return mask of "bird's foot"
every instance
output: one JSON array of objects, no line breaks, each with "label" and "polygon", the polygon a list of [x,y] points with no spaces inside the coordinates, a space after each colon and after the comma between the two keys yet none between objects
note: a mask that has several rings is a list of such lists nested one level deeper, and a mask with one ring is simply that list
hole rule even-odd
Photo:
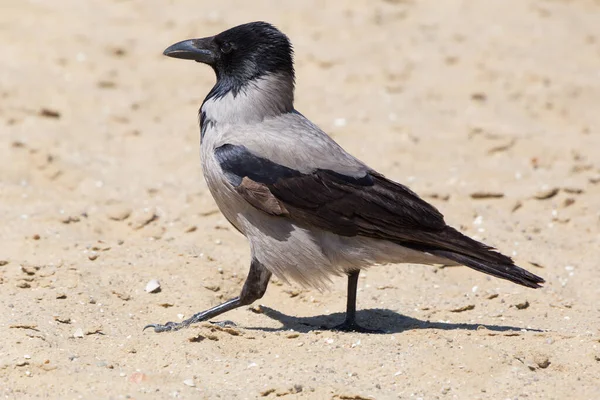
[{"label": "bird's foot", "polygon": [[[178,323],[172,322],[168,322],[164,324],[149,324],[144,327],[143,331],[149,328],[153,328],[156,333],[166,332],[171,331],[176,331],[188,327],[192,324],[200,321],[193,317],[189,319]],[[223,321],[209,321],[211,324],[216,325],[222,328],[233,327],[237,326],[234,322],[229,320]]]},{"label": "bird's foot", "polygon": [[369,334],[380,334],[385,333],[383,330],[366,328],[360,325],[354,320],[345,320],[343,323],[330,328],[332,330],[346,332],[371,333]]}]

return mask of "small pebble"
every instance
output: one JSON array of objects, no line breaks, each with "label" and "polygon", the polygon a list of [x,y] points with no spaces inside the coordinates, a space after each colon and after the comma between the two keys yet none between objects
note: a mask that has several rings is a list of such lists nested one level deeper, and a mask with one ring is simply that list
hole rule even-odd
[{"label": "small pebble", "polygon": [[527,300],[524,302],[515,304],[515,307],[520,310],[528,308],[530,305],[530,304]]},{"label": "small pebble", "polygon": [[121,221],[127,219],[131,215],[132,211],[129,207],[119,204],[115,204],[110,206],[109,206],[106,213],[109,219],[117,221]]},{"label": "small pebble", "polygon": [[140,383],[144,381],[147,381],[148,379],[147,375],[141,372],[134,372],[129,376],[128,381],[134,383]]},{"label": "small pebble", "polygon": [[78,338],[82,338],[84,337],[84,333],[82,328],[77,328],[73,334],[73,337]]},{"label": "small pebble", "polygon": [[154,278],[147,283],[145,290],[148,293],[155,293],[159,291],[160,291],[160,282]]},{"label": "small pebble", "polygon": [[193,379],[187,379],[183,381],[184,384],[190,387],[195,387],[195,383]]},{"label": "small pebble", "polygon": [[534,361],[536,365],[540,368],[544,369],[548,367],[551,363],[548,357],[542,354],[538,354],[534,356]]},{"label": "small pebble", "polygon": [[538,200],[544,200],[549,199],[553,197],[558,194],[560,189],[555,187],[553,188],[542,189],[534,195],[534,198]]}]

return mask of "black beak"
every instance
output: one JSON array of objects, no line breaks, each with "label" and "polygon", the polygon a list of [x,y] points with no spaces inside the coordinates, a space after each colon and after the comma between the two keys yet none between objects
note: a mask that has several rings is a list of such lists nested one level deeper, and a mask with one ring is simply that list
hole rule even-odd
[{"label": "black beak", "polygon": [[191,60],[211,65],[216,61],[216,46],[213,40],[213,37],[206,37],[208,38],[196,39],[192,39],[179,42],[168,47],[163,53],[165,55],[170,57]]}]

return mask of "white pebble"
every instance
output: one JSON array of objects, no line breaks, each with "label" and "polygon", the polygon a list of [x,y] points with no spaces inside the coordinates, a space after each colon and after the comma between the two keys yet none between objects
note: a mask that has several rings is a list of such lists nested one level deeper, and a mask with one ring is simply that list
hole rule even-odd
[{"label": "white pebble", "polygon": [[183,381],[184,384],[191,387],[195,387],[195,383],[193,379],[187,379]]},{"label": "white pebble", "polygon": [[73,334],[73,337],[78,338],[83,338],[84,336],[84,334],[82,328],[77,328]]},{"label": "white pebble", "polygon": [[148,293],[153,293],[159,290],[160,288],[160,282],[154,278],[147,283],[145,290]]},{"label": "white pebble", "polygon": [[336,118],[334,121],[334,126],[338,127],[342,127],[346,126],[347,122],[345,118]]}]

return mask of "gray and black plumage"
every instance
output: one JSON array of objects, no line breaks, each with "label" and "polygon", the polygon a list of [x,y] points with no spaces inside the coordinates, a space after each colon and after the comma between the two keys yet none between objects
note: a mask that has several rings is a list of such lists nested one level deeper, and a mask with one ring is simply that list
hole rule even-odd
[{"label": "gray and black plumage", "polygon": [[148,324],[158,332],[178,329],[252,302],[263,297],[272,273],[285,281],[291,279],[308,286],[323,287],[333,275],[348,274],[348,299],[346,319],[339,329],[363,330],[355,321],[356,289],[359,271],[376,264],[393,263],[409,263],[461,265],[532,288],[539,288],[543,279],[515,265],[510,258],[462,234],[446,224],[441,213],[405,186],[390,180],[346,152],[323,131],[294,109],[294,73],[291,43],[287,37],[272,25],[262,22],[254,22],[232,28],[215,36],[176,43],[165,50],[167,56],[192,60],[212,66],[218,80],[200,107],[201,155],[204,176],[215,201],[224,215],[249,241],[252,257],[250,272],[239,297],[197,314],[182,323]]}]

